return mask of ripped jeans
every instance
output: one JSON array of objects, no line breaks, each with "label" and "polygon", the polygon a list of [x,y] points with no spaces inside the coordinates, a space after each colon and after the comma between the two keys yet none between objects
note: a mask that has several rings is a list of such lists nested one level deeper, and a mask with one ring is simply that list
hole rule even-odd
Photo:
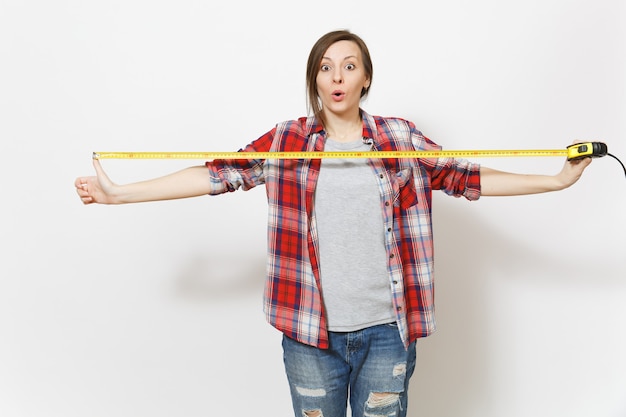
[{"label": "ripped jeans", "polygon": [[416,354],[414,342],[405,350],[396,325],[392,323],[375,326],[348,333],[329,332],[330,346],[328,350],[312,347],[283,336],[284,363],[290,387],[295,417],[346,417],[348,397],[353,417],[406,417],[408,384],[415,367]]}]

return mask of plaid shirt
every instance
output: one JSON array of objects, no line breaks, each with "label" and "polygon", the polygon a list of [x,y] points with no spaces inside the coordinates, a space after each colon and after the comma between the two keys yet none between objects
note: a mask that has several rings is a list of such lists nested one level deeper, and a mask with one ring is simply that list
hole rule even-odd
[{"label": "plaid shirt", "polygon": [[[268,322],[286,335],[303,343],[322,348],[328,348],[328,333],[320,285],[317,230],[314,213],[315,191],[321,160],[261,159],[255,160],[215,160],[207,163],[213,188],[210,194],[218,194],[239,189],[247,190],[265,183],[268,201],[268,245],[267,274],[264,295],[264,309]],[[388,262],[389,282],[400,335],[405,345],[434,331],[433,243],[431,215],[431,190],[442,190],[449,195],[475,200],[480,196],[479,165],[452,158],[426,159],[374,159],[367,159],[378,180]],[[281,123],[242,150],[248,152],[287,151],[323,151],[326,134],[320,122],[315,117],[303,118]],[[371,116],[362,111],[364,140],[372,144],[372,151],[416,150],[437,150],[441,148],[418,131],[412,123],[401,119]]]}]

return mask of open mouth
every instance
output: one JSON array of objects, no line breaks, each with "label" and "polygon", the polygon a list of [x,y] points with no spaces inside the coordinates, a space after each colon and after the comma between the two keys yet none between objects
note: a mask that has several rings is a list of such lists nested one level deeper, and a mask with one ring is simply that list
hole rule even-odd
[{"label": "open mouth", "polygon": [[338,100],[344,97],[345,95],[346,94],[342,91],[338,90],[336,92],[335,90],[332,94],[333,99]]}]

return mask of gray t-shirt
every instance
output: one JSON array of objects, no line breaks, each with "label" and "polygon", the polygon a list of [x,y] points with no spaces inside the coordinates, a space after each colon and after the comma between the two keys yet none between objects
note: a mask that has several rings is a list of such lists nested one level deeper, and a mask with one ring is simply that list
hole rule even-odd
[{"label": "gray t-shirt", "polygon": [[[323,298],[328,320],[329,331],[354,331],[371,326],[395,321],[384,242],[384,231],[379,188],[374,171],[365,158],[350,158],[346,159],[323,159],[315,195],[315,212],[319,242],[320,273]],[[325,151],[369,151],[371,147],[361,139],[354,142],[344,143],[326,139]]]}]

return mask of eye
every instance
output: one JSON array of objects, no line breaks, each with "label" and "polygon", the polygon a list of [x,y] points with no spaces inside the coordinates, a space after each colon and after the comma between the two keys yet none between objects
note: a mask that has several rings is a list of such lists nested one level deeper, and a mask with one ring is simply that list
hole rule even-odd
[{"label": "eye", "polygon": [[320,71],[328,71],[330,70],[330,66],[326,64],[323,64],[322,66],[321,64]]},{"label": "eye", "polygon": [[353,64],[348,64],[344,67],[348,70],[353,70],[357,67]]}]

